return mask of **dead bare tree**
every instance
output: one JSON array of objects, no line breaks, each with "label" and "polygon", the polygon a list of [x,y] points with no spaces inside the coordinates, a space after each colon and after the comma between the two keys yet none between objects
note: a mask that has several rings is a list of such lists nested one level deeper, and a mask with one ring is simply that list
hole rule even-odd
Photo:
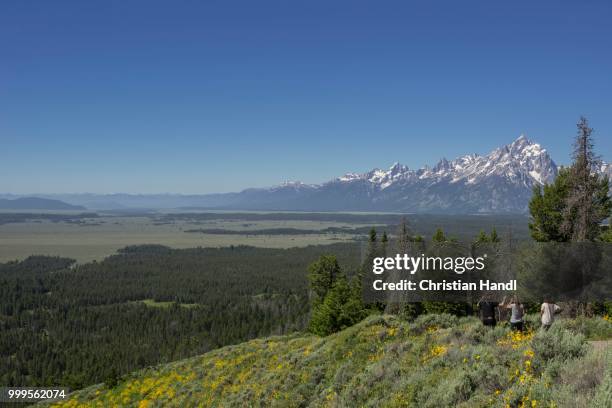
[{"label": "dead bare tree", "polygon": [[572,241],[582,241],[593,240],[600,232],[599,225],[605,212],[610,211],[603,211],[597,199],[597,194],[600,188],[600,177],[597,171],[601,161],[594,151],[592,136],[593,129],[589,125],[586,117],[581,117],[577,125],[578,131],[574,144],[573,163],[570,169],[570,189],[568,193],[561,228],[563,232],[570,236]]}]

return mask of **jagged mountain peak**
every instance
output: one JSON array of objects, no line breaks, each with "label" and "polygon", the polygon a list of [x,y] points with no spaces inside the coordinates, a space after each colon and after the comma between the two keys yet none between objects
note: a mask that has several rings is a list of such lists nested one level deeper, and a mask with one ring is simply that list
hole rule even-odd
[{"label": "jagged mountain peak", "polygon": [[534,142],[530,140],[522,133],[518,138],[509,145],[508,146],[510,151],[518,153],[521,152],[529,152],[533,154],[534,152],[538,153],[539,152],[545,151],[539,143]]},{"label": "jagged mountain peak", "polygon": [[518,138],[514,140],[511,144],[512,145],[528,145],[533,144],[533,142],[529,140],[525,134],[523,133],[521,133]]},{"label": "jagged mountain peak", "polygon": [[408,167],[403,165],[398,162],[396,162],[389,168],[389,172],[394,174],[398,174],[408,170]]},{"label": "jagged mountain peak", "polygon": [[443,157],[433,168],[432,171],[438,173],[436,172],[446,171],[451,169],[452,165],[447,159]]},{"label": "jagged mountain peak", "polygon": [[[387,169],[376,168],[363,173],[347,173],[328,182],[316,185],[311,185],[298,182],[289,182],[265,191],[251,191],[235,197],[231,207],[236,208],[281,210],[334,211],[392,211],[466,213],[525,212],[534,186],[552,182],[558,173],[557,166],[541,145],[522,134],[515,140],[484,155],[468,154],[449,160],[443,156],[435,165],[413,169],[396,161]],[[611,166],[602,166],[602,172],[610,172]]]},{"label": "jagged mountain peak", "polygon": [[541,184],[552,181],[557,173],[557,167],[548,154],[539,144],[528,139],[525,135],[521,134],[518,138],[511,143],[494,150],[486,156],[482,156],[475,154],[469,154],[450,161],[444,157],[432,167],[427,165],[417,170],[412,170],[396,161],[387,171],[376,168],[363,174],[349,173],[334,180],[339,182],[366,181],[382,189],[386,189],[398,183],[402,185],[415,180],[426,180],[431,183],[444,181],[454,183],[463,182],[471,184],[477,183],[483,179],[493,177],[504,178],[530,187],[537,183]]}]

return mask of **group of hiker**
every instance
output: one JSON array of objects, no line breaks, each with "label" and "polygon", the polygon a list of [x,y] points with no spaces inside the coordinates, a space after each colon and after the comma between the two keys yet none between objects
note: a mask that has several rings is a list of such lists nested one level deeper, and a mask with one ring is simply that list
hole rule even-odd
[{"label": "group of hiker", "polygon": [[[484,326],[495,327],[497,323],[497,309],[501,312],[505,310],[510,310],[510,323],[512,330],[523,331],[524,327],[524,321],[525,309],[523,304],[519,300],[515,294],[507,301],[505,296],[501,303],[490,299],[486,300],[483,298],[478,303],[480,313],[480,317]],[[548,330],[554,321],[555,315],[562,309],[549,298],[545,298],[540,308],[540,316],[543,329]]]}]

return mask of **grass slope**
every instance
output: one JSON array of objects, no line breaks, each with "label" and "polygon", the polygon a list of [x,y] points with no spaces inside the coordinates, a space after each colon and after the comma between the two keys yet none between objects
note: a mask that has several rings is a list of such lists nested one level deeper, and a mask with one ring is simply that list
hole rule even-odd
[{"label": "grass slope", "polygon": [[605,338],[612,338],[612,322],[601,318],[559,321],[547,332],[529,330],[523,334],[511,333],[507,327],[485,328],[474,318],[457,318],[446,315],[426,315],[409,324],[393,316],[371,316],[359,324],[336,334],[323,338],[300,334],[255,340],[219,349],[197,357],[139,371],[125,378],[111,390],[100,384],[72,394],[70,399],[54,406],[82,406],[187,407],[191,406],[218,407],[276,406],[281,407],[379,407],[455,407],[521,406],[526,407],[612,407],[612,376],[610,347],[592,347],[584,335]]}]

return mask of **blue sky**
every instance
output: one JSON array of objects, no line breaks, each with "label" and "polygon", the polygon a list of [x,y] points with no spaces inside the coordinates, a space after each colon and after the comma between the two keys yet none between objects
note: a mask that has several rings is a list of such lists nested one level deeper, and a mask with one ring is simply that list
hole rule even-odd
[{"label": "blue sky", "polygon": [[0,4],[0,192],[25,193],[62,192],[164,192],[197,193],[235,191],[246,187],[274,185],[287,179],[318,183],[349,171],[363,171],[400,162],[414,168],[467,153],[485,153],[516,138],[521,132],[545,146],[558,163],[567,162],[578,116],[586,114],[594,128],[598,153],[612,161],[612,3],[608,1],[273,1],[14,1]]}]

